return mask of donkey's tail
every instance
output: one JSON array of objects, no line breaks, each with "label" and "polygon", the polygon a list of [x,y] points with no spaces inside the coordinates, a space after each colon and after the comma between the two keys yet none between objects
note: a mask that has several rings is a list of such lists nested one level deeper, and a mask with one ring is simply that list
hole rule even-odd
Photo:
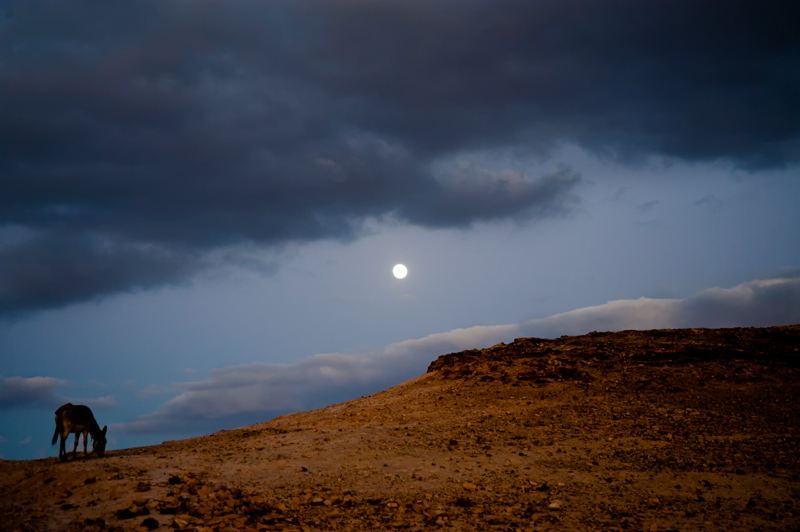
[{"label": "donkey's tail", "polygon": [[59,436],[63,431],[63,425],[62,416],[64,411],[72,409],[73,407],[72,403],[68,403],[58,408],[58,409],[55,413],[56,417],[55,419],[56,427],[52,441],[52,445],[55,445],[57,441]]},{"label": "donkey's tail", "polygon": [[55,445],[58,440],[59,435],[61,432],[63,425],[61,421],[61,417],[59,416],[56,423],[56,427],[52,440],[52,445]]}]

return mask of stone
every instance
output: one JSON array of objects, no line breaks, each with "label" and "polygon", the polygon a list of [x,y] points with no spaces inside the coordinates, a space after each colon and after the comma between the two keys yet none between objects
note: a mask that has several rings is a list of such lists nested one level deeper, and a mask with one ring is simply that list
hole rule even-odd
[{"label": "stone", "polygon": [[119,520],[124,520],[131,519],[137,515],[128,508],[124,508],[116,511],[114,515]]},{"label": "stone", "polygon": [[152,517],[148,517],[141,522],[139,526],[145,528],[150,531],[157,529],[160,525],[158,521]]}]

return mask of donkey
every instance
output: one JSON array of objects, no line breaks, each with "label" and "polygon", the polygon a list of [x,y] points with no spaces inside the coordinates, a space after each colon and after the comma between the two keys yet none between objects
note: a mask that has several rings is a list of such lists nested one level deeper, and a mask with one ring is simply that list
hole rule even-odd
[{"label": "donkey", "polygon": [[83,434],[84,455],[88,457],[87,446],[88,434],[91,434],[93,442],[93,452],[102,457],[105,453],[107,425],[101,430],[91,411],[87,406],[68,403],[60,407],[55,413],[56,428],[52,441],[53,446],[61,436],[59,458],[62,462],[67,460],[67,453],[65,449],[65,441],[71,433],[75,434],[73,453],[73,461],[76,457],[77,449],[81,433]]}]

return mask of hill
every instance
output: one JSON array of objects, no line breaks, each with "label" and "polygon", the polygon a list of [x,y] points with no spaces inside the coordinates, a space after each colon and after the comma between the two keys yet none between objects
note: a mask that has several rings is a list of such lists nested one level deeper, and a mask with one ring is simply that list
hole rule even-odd
[{"label": "hill", "polygon": [[599,530],[654,531],[677,530],[797,530],[800,519],[800,490],[798,462],[798,397],[800,393],[800,326],[761,328],[662,330],[601,333],[547,340],[528,337],[485,349],[443,355],[431,364],[426,374],[380,393],[313,411],[284,416],[248,427],[155,446],[110,451],[103,459],[92,457],[59,464],[57,458],[19,462],[0,461],[0,521],[4,530],[209,530]]}]

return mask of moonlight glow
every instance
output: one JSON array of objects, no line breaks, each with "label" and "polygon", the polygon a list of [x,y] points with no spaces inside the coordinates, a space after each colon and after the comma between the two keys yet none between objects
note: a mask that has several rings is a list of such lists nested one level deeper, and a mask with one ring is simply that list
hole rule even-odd
[{"label": "moonlight glow", "polygon": [[393,270],[393,274],[397,279],[401,279],[405,278],[408,272],[407,267],[402,264],[398,264],[394,266]]}]

